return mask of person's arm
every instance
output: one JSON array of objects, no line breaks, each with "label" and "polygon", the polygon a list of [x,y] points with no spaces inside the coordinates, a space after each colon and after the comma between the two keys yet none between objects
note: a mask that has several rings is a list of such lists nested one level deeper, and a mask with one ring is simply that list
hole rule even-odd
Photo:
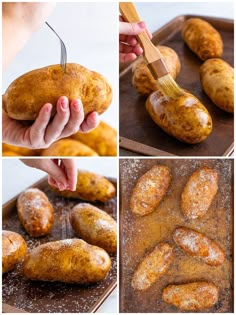
[{"label": "person's arm", "polygon": [[30,167],[39,169],[46,172],[48,175],[48,180],[49,184],[56,187],[60,190],[70,190],[74,191],[76,188],[77,179],[77,175],[76,160],[74,159],[59,159],[61,160],[55,159],[20,159],[24,164]]},{"label": "person's arm", "polygon": [[2,55],[3,65],[2,64],[4,70],[7,67],[19,51],[23,48],[26,43],[30,38],[34,32],[38,30],[42,25],[50,14],[53,9],[55,4],[51,2],[2,2],[2,43],[3,41],[2,49],[3,57]]}]

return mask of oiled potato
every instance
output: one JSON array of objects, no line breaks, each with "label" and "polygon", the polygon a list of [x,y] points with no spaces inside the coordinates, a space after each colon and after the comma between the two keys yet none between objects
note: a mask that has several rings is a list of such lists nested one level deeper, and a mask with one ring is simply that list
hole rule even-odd
[{"label": "oiled potato", "polygon": [[204,166],[199,168],[195,171],[193,173],[188,180],[181,195],[181,207],[184,215],[189,219],[195,219],[203,217],[209,208],[218,190],[218,176],[217,171],[206,166]]},{"label": "oiled potato", "polygon": [[203,64],[200,68],[200,76],[202,87],[205,92],[215,104],[217,106],[223,110],[230,113],[234,113],[234,69],[227,63],[221,59],[214,58],[206,61]]},{"label": "oiled potato", "polygon": [[188,311],[199,311],[207,309],[213,306],[217,302],[219,297],[219,293],[217,287],[213,283],[207,282],[194,282],[185,284],[169,285],[164,289],[162,294],[162,298],[166,303],[171,304],[175,306],[181,310]]},{"label": "oiled potato", "polygon": [[146,215],[154,211],[162,200],[168,189],[172,178],[171,173],[169,168],[163,165],[155,165],[148,171],[140,177],[133,190],[130,203],[130,208],[133,213],[137,215],[142,216]]},{"label": "oiled potato", "polygon": [[86,145],[78,141],[71,139],[62,139],[53,143],[46,149],[42,150],[41,155],[42,156],[99,156],[96,152]]},{"label": "oiled potato", "polygon": [[181,96],[176,99],[171,99],[166,97],[159,91],[154,91],[149,97],[146,102],[146,108],[154,122],[168,134],[183,142],[189,143],[190,144],[199,143],[205,140],[210,134],[212,130],[212,120],[210,115],[207,110],[199,100],[191,94],[186,92],[183,96]]},{"label": "oiled potato", "polygon": [[116,156],[117,154],[117,134],[116,130],[107,124],[105,122],[101,121],[97,128],[88,133],[84,133],[78,132],[71,136],[72,139],[80,141],[91,148],[97,153],[101,156]]},{"label": "oiled potato", "polygon": [[73,207],[70,219],[71,224],[76,233],[83,239],[90,244],[98,246],[104,249],[110,253],[116,253],[117,243],[117,223],[109,214],[102,210],[98,209],[98,208],[87,203],[81,203]]},{"label": "oiled potato", "polygon": [[198,258],[208,265],[213,266],[217,266],[222,265],[225,259],[225,255],[223,251],[219,245],[215,242],[203,234],[192,229],[185,227],[179,227],[175,229],[173,234],[173,238],[176,244],[187,254],[194,257]]},{"label": "oiled potato", "polygon": [[17,233],[10,231],[3,230],[2,233],[2,272],[4,273],[9,271],[15,268],[16,265],[23,260],[26,254],[27,250],[27,245],[25,241],[22,236]]},{"label": "oiled potato", "polygon": [[165,243],[158,243],[155,247],[149,254],[145,256],[138,266],[134,274],[132,281],[132,287],[136,290],[142,290],[140,291],[146,290],[153,284],[158,280],[158,278],[166,272],[172,262],[174,257],[173,248],[169,244]]},{"label": "oiled potato", "polygon": [[210,58],[214,58],[221,57],[223,53],[223,44],[221,36],[217,30],[213,26],[207,22],[201,19],[197,18],[191,18],[186,20],[183,26],[182,31],[182,36],[185,42],[188,46],[200,59],[205,60]]},{"label": "oiled potato", "polygon": [[111,102],[112,98],[112,90],[106,79],[100,74],[89,70],[79,64],[71,63],[66,64],[66,72],[63,71],[60,65],[53,65],[31,71],[21,76],[12,82],[3,96],[3,108],[9,117],[19,120],[35,120],[38,115],[40,110],[44,104],[49,103],[53,105],[52,115],[56,112],[56,104],[59,97],[63,95],[67,96],[69,100],[76,99],[81,99],[83,104],[85,115],[94,111],[97,111],[100,115],[107,109]]},{"label": "oiled potato", "polygon": [[109,180],[102,176],[88,171],[78,170],[76,191],[70,191],[68,190],[60,191],[56,188],[52,186],[49,187],[56,193],[61,196],[68,198],[73,198],[77,199],[78,198],[83,200],[92,202],[97,201],[105,202],[114,197],[116,193],[116,190],[113,184]]},{"label": "oiled potato", "polygon": [[17,200],[17,210],[18,216],[22,224],[29,235],[33,237],[38,237],[46,235],[50,233],[53,224],[54,216],[54,210],[46,195],[40,190],[36,188],[30,188],[20,194]]},{"label": "oiled potato", "polygon": [[92,246],[80,239],[66,239],[63,240],[46,243],[35,248],[26,256],[23,266],[23,272],[26,277],[32,280],[55,281],[70,283],[79,283],[84,284],[97,282],[104,279],[107,275],[111,267],[111,260],[106,251],[96,246]]},{"label": "oiled potato", "polygon": [[[133,76],[132,77],[132,83],[134,87],[139,93],[144,95],[148,95],[154,91],[159,89],[158,86],[157,82],[153,77],[150,71],[147,66],[147,65],[142,56],[140,56],[134,63],[132,67]],[[179,58],[176,52],[172,49],[168,47],[164,46],[157,46],[160,51],[164,61],[172,77],[175,79],[180,71],[181,66]]]},{"label": "oiled potato", "polygon": [[8,144],[3,143],[2,146],[2,152],[3,156],[35,156],[40,154],[41,150],[34,150],[22,147],[15,146]]}]

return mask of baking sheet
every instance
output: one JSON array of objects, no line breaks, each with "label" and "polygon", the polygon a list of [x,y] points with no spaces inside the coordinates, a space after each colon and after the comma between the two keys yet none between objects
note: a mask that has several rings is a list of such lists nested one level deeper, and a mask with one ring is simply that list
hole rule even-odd
[{"label": "baking sheet", "polygon": [[[213,281],[220,290],[219,300],[215,306],[203,311],[211,313],[233,312],[233,195],[233,160],[227,159],[142,159],[120,159],[120,284],[120,312],[127,312],[172,313],[183,312],[175,307],[165,303],[161,299],[162,291],[168,284],[189,282],[199,280]],[[204,218],[192,221],[185,219],[180,209],[180,195],[187,180],[194,170],[204,165],[215,168],[219,175],[219,190]],[[161,164],[169,166],[173,176],[170,188],[155,212],[143,217],[137,217],[131,213],[129,205],[132,191],[139,177],[156,164]],[[226,255],[226,260],[223,265],[216,267],[209,266],[198,260],[184,254],[174,243],[172,239],[172,234],[176,226],[186,226],[198,230],[219,243]],[[132,277],[136,268],[142,257],[160,241],[166,241],[174,246],[175,259],[166,274],[161,276],[158,281],[147,290],[142,292],[134,291],[131,286]]]},{"label": "baking sheet", "polygon": [[[2,284],[2,292],[3,312],[17,312],[22,311],[34,313],[72,313],[95,312],[98,308],[111,293],[117,285],[117,266],[116,255],[111,256],[112,262],[112,267],[106,279],[96,284],[86,285],[67,284],[56,282],[53,283],[27,280],[21,273],[21,266],[19,265],[16,270],[11,271],[3,275]],[[26,241],[29,249],[31,249],[41,244],[51,241],[77,237],[74,233],[69,221],[69,213],[73,206],[84,201],[67,199],[55,195],[50,189],[47,183],[47,178],[45,178],[30,187],[38,187],[45,192],[54,207],[54,213],[55,217],[52,232],[47,236],[40,238],[31,238],[25,231],[21,225],[16,213],[16,204],[17,196],[3,205],[3,229],[14,231],[22,235]],[[115,196],[109,201],[105,203],[97,202],[92,204],[112,215],[116,220],[116,210],[117,200]],[[115,186],[117,180],[109,178]]]},{"label": "baking sheet", "polygon": [[[208,110],[213,120],[213,132],[203,143],[191,145],[182,143],[168,135],[154,123],[145,108],[145,102],[147,97],[141,96],[133,87],[131,83],[132,77],[131,65],[124,69],[120,74],[120,148],[140,153],[144,155],[152,155],[156,156],[167,155],[167,153],[179,156],[216,156],[231,155],[233,150],[234,130],[233,115],[225,112],[218,108],[213,103],[203,91],[201,87],[199,75],[199,67],[203,63],[183,42],[180,31],[185,20],[191,17],[190,15],[178,16],[153,34],[153,43],[168,46],[174,49],[179,56],[181,63],[181,70],[176,80],[180,86],[190,91],[201,100]],[[224,50],[223,59],[234,67],[234,21],[220,18],[197,16],[211,23],[220,33],[223,39],[224,45]],[[119,155],[126,155],[126,151],[121,150]],[[135,141],[132,144],[129,140]],[[163,152],[161,154],[156,149]],[[144,145],[151,147],[149,148],[142,145]]]}]

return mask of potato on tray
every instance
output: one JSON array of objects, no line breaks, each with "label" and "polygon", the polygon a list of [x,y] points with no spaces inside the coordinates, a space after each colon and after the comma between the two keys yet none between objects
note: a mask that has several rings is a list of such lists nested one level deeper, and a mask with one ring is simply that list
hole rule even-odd
[{"label": "potato on tray", "polygon": [[159,204],[162,200],[166,193],[170,185],[171,179],[172,178],[170,169],[163,165],[156,165],[152,167],[152,168],[139,178],[133,190],[130,203],[130,208],[133,213],[140,216],[144,216],[153,212],[157,208]]},{"label": "potato on tray", "polygon": [[26,254],[27,250],[27,245],[25,241],[22,236],[15,232],[4,230],[2,232],[2,273],[5,273],[15,268],[17,264],[23,260]]},{"label": "potato on tray", "polygon": [[234,112],[234,69],[228,63],[221,59],[217,58],[213,58],[208,60],[204,62],[200,68],[200,76],[202,87],[205,92],[216,106],[227,112],[232,113]]},{"label": "potato on tray", "polygon": [[78,170],[76,191],[63,190],[65,191],[59,191],[56,187],[50,186],[51,190],[62,197],[78,199],[94,202],[97,201],[106,202],[115,196],[116,190],[113,184],[109,180],[102,176],[91,172],[82,170]]},{"label": "potato on tray", "polygon": [[70,221],[73,228],[77,235],[90,244],[98,246],[104,249],[109,253],[116,253],[117,247],[117,224],[115,220],[107,213],[105,211],[101,210],[94,206],[87,203],[81,203],[73,207],[70,217]]},{"label": "potato on tray", "polygon": [[200,282],[195,282],[184,284],[176,284],[168,285],[163,291],[162,297],[164,301],[169,304],[172,304],[181,310],[186,311],[202,311],[207,309],[215,305],[219,298],[219,292],[217,288],[214,284],[209,282],[199,281]]},{"label": "potato on tray", "polygon": [[[132,70],[133,74],[132,79],[132,83],[134,87],[140,94],[147,95],[159,89],[158,86],[157,80],[154,79],[150,71],[147,66],[147,65],[142,56],[141,56],[133,63]],[[160,51],[164,61],[172,77],[175,79],[180,71],[181,66],[179,58],[177,54],[174,50],[169,47],[163,46],[157,46]]]},{"label": "potato on tray", "polygon": [[149,97],[146,102],[146,108],[153,121],[169,135],[183,142],[191,144],[199,143],[208,138],[212,131],[213,125],[211,117],[208,111],[202,103],[193,95],[187,92],[175,99],[169,98],[165,96],[159,91],[154,91]]},{"label": "potato on tray", "polygon": [[183,26],[182,31],[182,36],[185,42],[192,51],[202,60],[206,60],[210,58],[214,58],[221,57],[223,53],[223,44],[222,39],[220,34],[211,24],[204,20],[199,18],[191,18],[186,20]]},{"label": "potato on tray", "polygon": [[20,194],[17,200],[17,211],[19,219],[25,229],[30,236],[35,237],[39,237],[44,236],[50,233],[53,224],[54,218],[54,210],[52,205],[49,201],[46,195],[40,190],[36,188],[30,188]]},{"label": "potato on tray", "polygon": [[95,283],[105,278],[109,272],[111,265],[111,260],[106,251],[96,246],[93,246],[80,239],[65,239],[59,241],[49,242],[34,248],[26,257],[23,266],[23,272],[26,277],[32,280],[53,281],[58,281],[68,283],[78,283],[82,284]]}]

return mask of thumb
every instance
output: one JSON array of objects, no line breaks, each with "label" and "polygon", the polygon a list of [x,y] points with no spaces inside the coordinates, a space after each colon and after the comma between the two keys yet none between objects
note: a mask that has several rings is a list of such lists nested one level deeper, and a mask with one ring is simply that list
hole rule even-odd
[{"label": "thumb", "polygon": [[123,22],[119,22],[119,34],[126,35],[136,35],[144,31],[146,27],[145,23],[143,22],[133,23]]}]

